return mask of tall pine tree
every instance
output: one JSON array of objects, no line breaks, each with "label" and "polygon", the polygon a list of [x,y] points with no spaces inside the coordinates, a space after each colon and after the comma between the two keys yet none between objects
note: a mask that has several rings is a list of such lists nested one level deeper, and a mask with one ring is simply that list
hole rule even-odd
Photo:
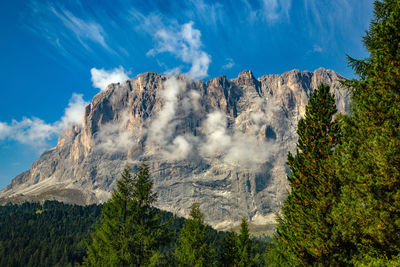
[{"label": "tall pine tree", "polygon": [[252,241],[250,238],[249,228],[248,221],[243,217],[240,227],[240,231],[237,235],[232,229],[226,236],[224,241],[224,245],[222,255],[220,262],[222,266],[240,266],[238,267],[252,266],[254,265],[253,258],[253,246]]},{"label": "tall pine tree", "polygon": [[244,267],[249,266],[247,267],[253,266],[252,257],[252,243],[250,237],[248,223],[246,219],[242,217],[240,232],[237,238],[237,252],[238,250],[237,259],[237,266],[242,267]]},{"label": "tall pine tree", "polygon": [[336,234],[343,242],[343,251],[341,258],[345,264],[377,264],[398,261],[395,265],[400,266],[399,258],[400,248],[400,44],[400,0],[386,0],[374,2],[374,17],[363,40],[364,45],[370,54],[368,58],[360,61],[349,57],[349,61],[359,78],[344,82],[351,92],[352,108],[352,115],[345,118],[343,129],[343,143],[337,151],[337,168],[342,186],[342,193],[341,202],[335,210]]},{"label": "tall pine tree", "polygon": [[237,238],[237,234],[231,229],[226,235],[224,239],[223,248],[220,260],[220,265],[226,267],[237,266],[238,262],[238,253]]},{"label": "tall pine tree", "polygon": [[185,222],[181,230],[175,251],[175,258],[179,266],[194,266],[198,267],[207,266],[211,266],[213,258],[213,252],[209,245],[206,234],[206,226],[198,203],[194,203],[191,209],[189,217]]},{"label": "tall pine tree", "polygon": [[158,254],[158,250],[167,235],[166,226],[161,224],[159,216],[155,209],[151,206],[156,199],[156,194],[152,190],[153,183],[150,179],[149,168],[147,164],[143,162],[139,168],[137,173],[133,178],[130,172],[130,168],[126,167],[123,172],[121,177],[117,182],[117,186],[108,202],[103,207],[100,224],[92,235],[92,241],[88,246],[88,255],[84,262],[85,266],[143,266],[149,263],[150,258],[154,253]]},{"label": "tall pine tree", "polygon": [[305,115],[298,123],[298,136],[297,151],[295,157],[289,152],[288,159],[288,164],[290,168],[290,174],[288,178],[291,190],[282,208],[282,216],[278,219],[277,236],[275,243],[275,259],[280,259],[281,262],[275,263],[283,266],[298,265],[308,266],[315,264],[330,265],[330,260],[336,249],[336,244],[332,239],[331,231],[333,223],[331,215],[333,205],[337,202],[339,186],[332,164],[333,151],[339,141],[339,124],[332,118],[337,112],[333,95],[329,91],[329,86],[321,84],[310,96]]}]

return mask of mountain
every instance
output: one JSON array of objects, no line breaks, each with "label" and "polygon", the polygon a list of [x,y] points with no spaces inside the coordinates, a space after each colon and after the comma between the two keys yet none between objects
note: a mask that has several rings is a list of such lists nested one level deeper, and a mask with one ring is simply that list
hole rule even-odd
[{"label": "mountain", "polygon": [[57,146],[44,152],[32,165],[31,169],[15,177],[10,184],[0,192],[1,202],[14,201],[54,199],[68,203],[87,204],[106,201],[120,174],[126,164],[134,168],[144,159],[150,164],[152,177],[158,196],[157,207],[184,216],[188,215],[191,205],[197,201],[205,215],[206,221],[217,229],[226,229],[239,222],[242,216],[249,218],[253,224],[270,224],[274,222],[274,213],[278,211],[288,189],[286,159],[287,151],[295,151],[297,122],[304,113],[309,95],[322,82],[330,85],[340,112],[345,112],[348,106],[346,92],[340,89],[339,75],[333,71],[320,68],[313,72],[295,70],[279,75],[266,75],[256,79],[250,71],[243,71],[237,78],[228,80],[224,75],[205,82],[200,80],[194,81],[183,75],[166,76],[150,72],[141,74],[134,78],[118,84],[110,84],[107,89],[97,94],[86,108],[81,125],[73,125],[59,137]]}]

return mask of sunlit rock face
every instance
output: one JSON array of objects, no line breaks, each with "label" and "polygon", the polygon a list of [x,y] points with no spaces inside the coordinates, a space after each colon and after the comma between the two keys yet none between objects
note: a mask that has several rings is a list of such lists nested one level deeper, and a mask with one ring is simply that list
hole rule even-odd
[{"label": "sunlit rock face", "polygon": [[345,91],[340,88],[339,75],[333,71],[320,68],[314,72],[294,70],[280,75],[266,75],[256,79],[250,71],[243,71],[237,78],[228,80],[223,75],[207,82],[194,81],[182,75],[169,77],[150,72],[119,84],[110,84],[106,90],[96,95],[86,108],[81,127],[73,126],[59,137],[57,146],[45,152],[32,164],[31,169],[17,176],[0,194],[1,202],[10,201],[55,199],[70,203],[87,204],[107,201],[116,180],[126,164],[135,170],[143,159],[147,160],[158,196],[157,207],[186,217],[193,202],[198,201],[208,223],[219,229],[226,229],[236,224],[243,216],[248,218],[255,224],[272,224],[288,189],[286,158],[288,151],[295,151],[297,122],[305,112],[308,97],[321,82],[328,84],[335,95],[338,110],[345,113],[348,105]]}]

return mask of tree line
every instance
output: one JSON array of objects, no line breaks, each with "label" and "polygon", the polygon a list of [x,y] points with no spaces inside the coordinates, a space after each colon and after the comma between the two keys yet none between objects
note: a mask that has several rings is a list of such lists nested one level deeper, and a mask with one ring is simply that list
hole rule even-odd
[{"label": "tree line", "polygon": [[0,206],[0,266],[72,266],[77,263],[80,263],[86,254],[86,245],[85,240],[90,237],[90,233],[101,212],[101,205],[96,205],[82,206],[65,204],[54,201],[47,201],[43,203],[24,203],[19,205],[13,204],[8,204],[4,206]]}]

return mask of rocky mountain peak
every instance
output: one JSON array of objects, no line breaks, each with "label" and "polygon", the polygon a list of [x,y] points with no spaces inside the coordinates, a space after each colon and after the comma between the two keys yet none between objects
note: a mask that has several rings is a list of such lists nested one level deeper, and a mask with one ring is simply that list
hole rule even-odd
[{"label": "rocky mountain peak", "polygon": [[256,79],[250,70],[240,73],[237,78],[228,80],[225,76],[220,76],[207,82],[193,81],[184,75],[166,76],[151,72],[144,73],[127,81],[109,85],[108,89],[98,93],[84,111],[82,127],[73,126],[59,137],[57,146],[45,152],[32,164],[31,169],[15,177],[10,184],[0,192],[0,202],[32,200],[55,199],[71,203],[86,204],[106,201],[115,185],[115,181],[126,164],[135,169],[143,159],[148,159],[155,188],[159,196],[157,207],[186,217],[195,200],[199,203],[207,222],[218,229],[228,229],[241,221],[241,217],[246,217],[254,224],[274,224],[275,214],[279,209],[288,189],[286,160],[287,152],[295,150],[297,122],[304,113],[309,94],[321,82],[329,84],[335,96],[338,109],[344,113],[348,105],[345,91],[340,89],[339,76],[331,70],[319,69],[314,72],[301,72],[297,70],[278,75],[266,75]]},{"label": "rocky mountain peak", "polygon": [[254,77],[253,73],[249,70],[244,70],[246,71],[241,72],[235,80],[239,85],[243,85],[257,87],[259,84],[258,80]]},{"label": "rocky mountain peak", "polygon": [[215,78],[214,78],[207,82],[207,85],[215,87],[226,87],[228,82],[228,80],[227,80],[225,75],[220,75],[222,76],[219,76]]}]

